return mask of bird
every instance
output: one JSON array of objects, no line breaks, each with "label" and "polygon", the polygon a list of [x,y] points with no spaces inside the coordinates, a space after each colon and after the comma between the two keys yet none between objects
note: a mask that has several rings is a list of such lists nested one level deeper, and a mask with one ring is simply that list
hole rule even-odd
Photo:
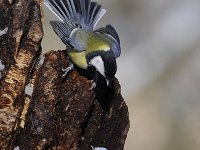
[{"label": "bird", "polygon": [[[104,15],[107,11],[102,6],[96,2],[92,2],[91,0],[45,0],[44,4],[48,7],[47,8],[55,14],[59,20],[50,21],[50,24],[55,32],[66,46],[67,48],[67,54],[70,59],[70,63],[68,67],[62,69],[64,73],[63,76],[67,75],[70,71],[74,69],[74,66],[77,66],[82,69],[87,70],[91,67],[95,68],[95,71],[100,73],[104,78],[106,82],[107,87],[110,87],[113,79],[117,71],[117,66],[116,59],[120,56],[121,52],[120,39],[118,34],[113,26],[109,24],[104,27],[98,29],[94,29],[99,21]],[[95,75],[91,89],[96,87],[96,81],[99,75]]]}]

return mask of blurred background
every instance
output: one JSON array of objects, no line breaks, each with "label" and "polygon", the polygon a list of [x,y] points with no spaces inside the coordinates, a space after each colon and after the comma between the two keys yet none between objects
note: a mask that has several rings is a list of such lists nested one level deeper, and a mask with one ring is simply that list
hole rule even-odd
[{"label": "blurred background", "polygon": [[[95,0],[104,6],[108,11],[98,25],[98,28],[107,24],[112,24],[116,29],[120,35],[122,48],[122,54],[118,61],[118,70],[117,77],[121,84],[123,96],[129,108],[131,125],[124,150],[196,150],[200,149],[200,82],[200,0],[106,0]],[[44,6],[44,30],[45,36],[43,42],[43,51],[65,49],[64,45],[52,30],[49,24],[49,20],[53,20],[57,18],[48,10]]]}]

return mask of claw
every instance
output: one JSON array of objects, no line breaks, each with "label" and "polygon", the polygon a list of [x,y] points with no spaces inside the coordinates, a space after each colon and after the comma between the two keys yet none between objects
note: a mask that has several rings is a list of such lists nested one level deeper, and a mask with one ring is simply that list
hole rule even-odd
[{"label": "claw", "polygon": [[97,72],[96,75],[92,78],[94,79],[90,81],[91,85],[92,86],[88,89],[89,91],[95,89],[97,85],[98,76]]},{"label": "claw", "polygon": [[92,90],[96,88],[96,83],[93,79],[91,82],[92,84],[90,88],[89,87],[88,91]]},{"label": "claw", "polygon": [[70,72],[70,71],[74,69],[74,66],[71,62],[67,68],[62,68],[62,71],[65,73],[61,76],[64,77]]}]

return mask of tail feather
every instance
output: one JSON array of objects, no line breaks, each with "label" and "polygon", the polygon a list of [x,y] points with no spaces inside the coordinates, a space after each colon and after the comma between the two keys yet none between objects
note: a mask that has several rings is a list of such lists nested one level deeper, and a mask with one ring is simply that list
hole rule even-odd
[{"label": "tail feather", "polygon": [[49,2],[49,0],[45,1],[44,3],[47,7],[49,9],[62,21],[64,20],[63,15],[58,11],[59,9],[60,8],[56,8],[56,6]]},{"label": "tail feather", "polygon": [[65,6],[67,6],[70,13],[72,20],[73,18],[76,19],[76,15],[75,17],[76,13],[75,15],[76,11],[73,0],[67,0],[66,3],[67,1],[67,5]]},{"label": "tail feather", "polygon": [[94,17],[94,16],[96,13],[98,5],[97,5],[93,2],[91,2],[91,5],[90,16],[91,14],[90,19],[90,24],[92,24]]},{"label": "tail feather", "polygon": [[[58,1],[61,3],[62,7],[60,10],[64,10],[61,12],[63,12],[63,16],[65,16],[65,15],[70,19],[72,19],[70,15],[71,12],[70,11],[67,6],[69,5],[65,5],[67,4],[63,2],[65,1]],[[68,18],[64,17],[64,21],[65,20]]]},{"label": "tail feather", "polygon": [[67,20],[68,20],[76,24],[85,29],[92,30],[93,30],[96,25],[103,15],[105,14],[106,10],[102,8],[102,6],[97,4],[96,2],[92,2],[89,0],[46,0],[45,3],[45,4],[60,20],[64,22]]},{"label": "tail feather", "polygon": [[88,24],[90,21],[90,16],[89,18],[90,14],[91,4],[91,2],[88,3],[88,8],[86,10],[86,16],[87,20],[86,18]]},{"label": "tail feather", "polygon": [[93,18],[92,25],[95,26],[96,26],[96,25],[98,22],[106,12],[105,8],[104,10],[99,4],[96,11],[96,13]]}]

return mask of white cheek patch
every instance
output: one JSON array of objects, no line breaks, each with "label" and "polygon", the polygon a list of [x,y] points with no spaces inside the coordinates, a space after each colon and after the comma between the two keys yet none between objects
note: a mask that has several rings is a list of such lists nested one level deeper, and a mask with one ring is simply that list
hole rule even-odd
[{"label": "white cheek patch", "polygon": [[90,64],[94,66],[97,70],[97,71],[103,75],[105,78],[105,70],[104,63],[101,57],[102,56],[98,56],[94,57],[92,60],[91,58]]}]

